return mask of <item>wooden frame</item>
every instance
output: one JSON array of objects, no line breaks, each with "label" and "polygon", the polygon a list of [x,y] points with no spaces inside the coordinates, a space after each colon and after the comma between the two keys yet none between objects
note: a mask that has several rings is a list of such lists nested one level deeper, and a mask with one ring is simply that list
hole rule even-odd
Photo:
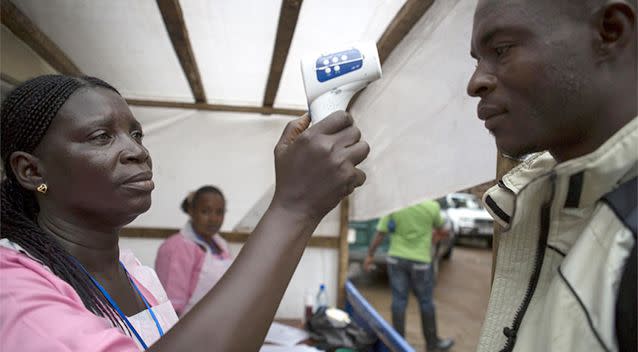
[{"label": "wooden frame", "polygon": [[4,25],[57,71],[63,74],[74,76],[83,76],[82,72],[56,44],[46,35],[23,13],[9,0],[0,0],[0,22]]},{"label": "wooden frame", "polygon": [[392,52],[409,32],[423,15],[425,14],[435,0],[408,0],[402,7],[396,15],[392,22],[388,26],[383,34],[377,43],[380,61],[382,65]]},{"label": "wooden frame", "polygon": [[[409,32],[423,15],[424,15],[435,0],[408,0],[397,13],[392,21],[388,26],[381,37],[377,42],[377,47],[381,66],[402,40]],[[356,102],[359,96],[364,90],[361,90],[354,95],[349,104],[346,110],[349,111]]]},{"label": "wooden frame", "polygon": [[276,37],[266,89],[262,105],[267,108],[272,108],[275,100],[293,37],[301,7],[303,0],[282,0]]},{"label": "wooden frame", "polygon": [[16,86],[20,85],[22,82],[19,80],[14,78],[8,74],[4,73],[5,72],[0,72],[0,80],[1,80],[11,85]]},{"label": "wooden frame", "polygon": [[156,107],[171,108],[177,108],[210,111],[238,112],[243,113],[257,113],[267,115],[275,115],[300,116],[306,113],[305,110],[265,107],[236,106],[232,105],[209,104],[205,103],[170,102],[164,101],[155,101],[135,99],[126,99],[127,103],[132,106]]},{"label": "wooden frame", "polygon": [[166,28],[184,73],[189,83],[195,102],[200,103],[206,102],[206,97],[197,63],[193,52],[189,37],[188,31],[185,24],[181,7],[178,0],[157,0],[157,4],[159,8]]},{"label": "wooden frame", "polygon": [[[130,238],[164,239],[178,232],[181,229],[175,228],[157,228],[135,227],[126,227],[120,232],[120,236]],[[320,248],[330,248],[335,249],[340,247],[339,237],[322,235],[315,235],[310,238],[308,245],[309,247]],[[219,234],[230,243],[244,243],[248,240],[250,233],[246,232],[223,232]]]},{"label": "wooden frame", "polygon": [[349,197],[342,200],[340,204],[340,221],[339,238],[338,273],[337,277],[338,283],[338,290],[337,301],[338,307],[344,309],[346,296],[345,285],[347,278],[349,263],[349,245],[348,240],[349,218],[350,202]]}]

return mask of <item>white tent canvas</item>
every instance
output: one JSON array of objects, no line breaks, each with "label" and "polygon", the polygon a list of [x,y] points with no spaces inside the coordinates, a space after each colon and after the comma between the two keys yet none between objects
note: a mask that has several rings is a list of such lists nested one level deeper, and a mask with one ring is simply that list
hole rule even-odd
[{"label": "white tent canvas", "polygon": [[[475,102],[465,95],[465,86],[474,68],[468,51],[475,0],[437,0],[399,44],[383,65],[384,77],[366,89],[353,106],[352,113],[373,151],[363,166],[368,176],[368,182],[352,195],[350,214],[352,219],[370,219],[425,198],[431,198],[493,179],[496,151],[492,139],[475,116]],[[145,142],[153,157],[156,186],[151,209],[130,225],[139,228],[179,228],[188,220],[178,207],[188,192],[204,184],[220,185],[228,200],[226,218],[222,230],[248,232],[254,227],[272,196],[274,181],[273,148],[290,116],[241,112],[203,111],[189,108],[131,106],[132,111],[145,128]],[[73,61],[83,73],[100,77],[116,86],[126,99],[191,103],[195,100],[155,1],[20,0],[14,4]],[[237,107],[256,107],[262,103],[266,88],[282,1],[270,0],[213,1],[181,0],[181,7],[208,104],[231,104]],[[303,52],[359,40],[378,40],[406,2],[402,0],[372,0],[344,1],[304,0],[274,102],[274,108],[306,108],[306,103],[299,68],[299,57]],[[303,295],[308,290],[315,292],[320,282],[327,283],[333,304],[337,298],[339,248],[308,248],[278,310],[278,317],[301,317]],[[2,31],[2,77],[14,76],[19,81],[51,70],[35,52],[26,48],[4,25]],[[144,263],[152,266],[160,239],[122,238],[122,245],[132,247]],[[316,229],[315,236],[340,236],[340,211],[335,208]],[[235,254],[241,249],[241,243],[231,246]],[[22,65],[6,65],[7,59]],[[3,45],[9,41],[18,45]]]},{"label": "white tent canvas", "polygon": [[355,192],[352,218],[363,220],[377,217],[427,198],[435,198],[494,179],[497,152],[493,139],[476,116],[476,101],[465,94],[467,83],[473,72],[475,63],[469,55],[472,17],[476,1],[460,0],[436,1],[395,50],[383,67],[385,77],[367,88],[354,105],[352,112],[363,135],[371,146],[371,154],[362,166],[369,176],[366,184]]}]

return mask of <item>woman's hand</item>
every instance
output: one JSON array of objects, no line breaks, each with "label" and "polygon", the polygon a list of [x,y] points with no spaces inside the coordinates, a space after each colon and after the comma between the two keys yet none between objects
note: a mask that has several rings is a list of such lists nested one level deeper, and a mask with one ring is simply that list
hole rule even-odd
[{"label": "woman's hand", "polygon": [[361,133],[354,123],[351,115],[343,111],[336,111],[309,129],[310,120],[307,115],[288,123],[275,149],[276,187],[273,203],[291,212],[317,220],[321,219],[343,199],[364,183],[366,178],[366,173],[355,167],[367,157],[370,147],[365,141],[361,141]]}]

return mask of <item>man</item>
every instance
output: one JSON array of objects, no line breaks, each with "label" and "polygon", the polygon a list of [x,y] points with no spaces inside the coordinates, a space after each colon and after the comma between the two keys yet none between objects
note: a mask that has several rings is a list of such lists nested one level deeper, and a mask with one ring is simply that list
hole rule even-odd
[{"label": "man", "polygon": [[405,331],[405,312],[411,287],[419,303],[421,312],[422,330],[427,346],[427,351],[446,351],[455,343],[450,339],[440,339],[437,333],[435,315],[435,310],[432,298],[434,279],[431,264],[431,249],[433,228],[441,228],[444,224],[438,203],[434,201],[424,201],[424,202],[405,208],[380,219],[375,237],[369,248],[367,257],[364,262],[364,270],[369,271],[372,265],[375,251],[382,242],[387,233],[391,233],[390,244],[387,261],[389,278],[392,291],[392,322],[396,331],[403,336]]},{"label": "man", "polygon": [[636,0],[479,0],[474,19],[471,47],[477,66],[468,86],[468,94],[479,99],[478,116],[493,135],[501,152],[514,157],[546,151],[528,158],[485,194],[484,201],[497,222],[506,228],[500,242],[490,300],[478,347],[478,351],[636,351],[636,177],[638,173],[637,60]]}]

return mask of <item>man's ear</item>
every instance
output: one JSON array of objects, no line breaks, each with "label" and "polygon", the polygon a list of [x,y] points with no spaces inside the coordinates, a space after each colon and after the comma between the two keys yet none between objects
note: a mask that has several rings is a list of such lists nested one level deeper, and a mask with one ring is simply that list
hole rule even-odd
[{"label": "man's ear", "polygon": [[599,50],[602,60],[610,58],[618,55],[620,51],[633,44],[636,39],[636,9],[634,8],[625,1],[619,0],[608,0],[595,15],[595,20]]},{"label": "man's ear", "polygon": [[33,155],[22,151],[16,151],[10,155],[10,167],[20,185],[24,188],[31,191],[35,191],[37,187],[43,183],[46,183],[43,174],[43,167],[42,167],[39,159]]}]

